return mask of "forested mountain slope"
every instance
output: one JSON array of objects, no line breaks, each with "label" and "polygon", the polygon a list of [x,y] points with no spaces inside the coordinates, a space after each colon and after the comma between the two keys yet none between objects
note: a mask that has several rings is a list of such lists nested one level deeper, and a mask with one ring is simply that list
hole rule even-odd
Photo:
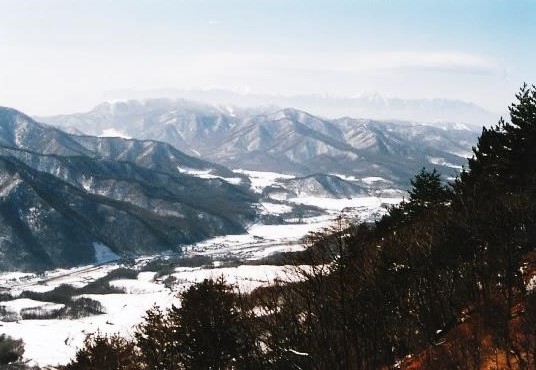
[{"label": "forested mountain slope", "polygon": [[[179,245],[199,240],[214,235],[242,232],[246,224],[252,221],[256,214],[254,203],[257,197],[248,190],[248,178],[235,174],[221,166],[188,156],[167,144],[157,142],[70,135],[52,127],[37,123],[20,112],[7,108],[0,108],[0,159],[2,163],[0,197],[2,237],[0,247],[2,257],[1,270],[48,268],[95,262],[95,244],[103,244],[119,255],[132,255],[177,249]],[[181,169],[202,170],[211,174],[210,178],[201,178]],[[234,185],[226,181],[224,176],[232,176]]]}]

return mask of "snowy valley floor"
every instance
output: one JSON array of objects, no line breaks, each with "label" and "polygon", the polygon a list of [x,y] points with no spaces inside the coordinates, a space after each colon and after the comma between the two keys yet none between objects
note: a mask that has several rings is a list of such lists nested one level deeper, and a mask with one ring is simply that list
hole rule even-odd
[{"label": "snowy valley floor", "polygon": [[[184,248],[186,256],[204,256],[212,258],[212,267],[179,267],[163,275],[152,271],[141,271],[135,279],[121,279],[112,281],[109,285],[123,289],[121,294],[84,295],[100,302],[106,310],[104,314],[69,320],[65,319],[25,320],[19,318],[14,321],[0,323],[0,332],[16,338],[22,338],[25,343],[25,358],[38,366],[51,366],[67,363],[81,345],[86,334],[98,331],[102,333],[120,333],[126,336],[131,335],[147,310],[155,305],[165,308],[178,303],[177,293],[194,283],[207,278],[216,278],[223,275],[228,282],[235,285],[242,291],[250,291],[257,287],[269,284],[276,278],[288,278],[285,266],[238,264],[227,268],[219,262],[232,258],[239,261],[258,260],[278,252],[299,250],[303,248],[300,239],[308,233],[328,227],[344,208],[347,215],[364,220],[375,219],[384,212],[386,205],[399,202],[400,198],[361,197],[350,199],[339,199],[309,197],[290,200],[293,202],[317,206],[326,210],[324,215],[305,219],[299,224],[271,225],[253,224],[246,234],[217,237]],[[42,275],[12,273],[0,275],[0,287],[15,296],[25,290],[40,292],[51,290],[62,284],[82,287],[121,266],[117,262],[95,266],[86,266],[65,270],[55,270]],[[21,298],[0,303],[8,311],[18,314],[23,308],[40,307],[46,310],[56,309],[62,306],[55,303],[38,301],[26,298]],[[266,203],[262,206],[270,213],[285,212],[285,205],[274,203]],[[137,261],[134,267],[139,268],[155,257],[148,256]],[[173,275],[172,287],[164,281]]]}]

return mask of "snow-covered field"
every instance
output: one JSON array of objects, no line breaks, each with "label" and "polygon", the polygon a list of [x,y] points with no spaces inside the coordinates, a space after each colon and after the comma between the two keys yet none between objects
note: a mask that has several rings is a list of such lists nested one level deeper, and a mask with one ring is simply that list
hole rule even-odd
[{"label": "snow-covered field", "polygon": [[[137,324],[141,322],[145,312],[154,305],[164,308],[179,304],[176,294],[202,279],[224,276],[227,281],[246,292],[270,283],[277,279],[289,279],[288,268],[284,266],[262,265],[239,265],[235,267],[227,267],[219,262],[233,258],[243,261],[261,259],[275,253],[302,249],[301,238],[311,231],[316,231],[330,226],[335,218],[343,212],[349,217],[364,220],[376,219],[384,212],[387,205],[399,202],[401,198],[383,198],[369,196],[350,199],[339,199],[307,197],[288,199],[284,201],[266,199],[259,205],[265,214],[285,214],[292,211],[293,205],[300,204],[316,206],[324,210],[323,215],[302,219],[300,224],[294,219],[289,219],[287,224],[277,225],[254,224],[250,226],[247,234],[222,236],[184,247],[185,256],[209,256],[214,261],[211,267],[177,267],[166,275],[157,277],[156,272],[148,271],[140,272],[136,279],[120,279],[109,282],[111,286],[122,289],[123,294],[83,295],[101,303],[105,310],[104,314],[69,320],[24,320],[17,316],[22,309],[40,307],[44,310],[58,309],[63,305],[23,298],[0,303],[6,310],[15,314],[16,321],[0,322],[0,332],[25,341],[25,356],[33,365],[48,366],[67,363],[81,345],[86,334],[98,331],[102,333],[120,333],[125,336],[132,335]],[[18,273],[0,274],[0,289],[17,295],[24,291],[45,292],[63,284],[82,287],[119,267],[116,257],[102,246],[97,246],[96,250],[102,261],[109,260],[106,264],[51,271],[40,275]],[[286,175],[247,171],[239,171],[252,179],[252,188],[258,192]],[[148,256],[139,260],[136,267],[141,266],[155,257]],[[164,280],[172,276],[173,284],[165,284]]]},{"label": "snow-covered field", "polygon": [[[136,279],[121,279],[110,282],[111,286],[120,288],[125,292],[120,294],[89,294],[84,296],[100,302],[104,306],[105,314],[69,320],[56,319],[34,320],[24,320],[19,317],[16,321],[2,322],[0,332],[16,338],[22,338],[25,343],[25,357],[33,364],[41,366],[52,366],[66,363],[76,354],[76,349],[80,347],[86,334],[98,331],[102,333],[120,333],[125,336],[131,336],[147,310],[156,305],[162,308],[169,308],[172,304],[179,305],[176,294],[195,283],[210,278],[224,276],[228,283],[235,284],[240,291],[247,292],[264,285],[270,284],[275,278],[286,279],[286,267],[269,265],[251,266],[242,265],[237,267],[189,268],[178,268],[171,274],[176,280],[176,284],[171,288],[166,288],[162,278],[155,280],[155,272],[141,272]],[[49,290],[63,283],[79,286],[104,275],[109,271],[120,266],[114,263],[96,268],[88,268],[88,272],[74,271],[72,275],[61,271],[50,272],[45,279],[39,276],[23,282],[24,290],[42,286]],[[39,307],[45,310],[57,309],[64,306],[50,302],[43,302],[25,298],[1,303],[9,312],[19,313],[22,309]],[[13,292],[20,291],[21,285],[17,284]]]}]

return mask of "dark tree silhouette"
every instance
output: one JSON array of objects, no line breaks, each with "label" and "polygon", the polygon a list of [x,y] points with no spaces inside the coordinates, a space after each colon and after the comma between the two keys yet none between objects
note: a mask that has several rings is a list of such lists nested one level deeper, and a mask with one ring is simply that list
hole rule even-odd
[{"label": "dark tree silhouette", "polygon": [[77,351],[75,359],[63,368],[65,370],[139,370],[143,369],[139,360],[138,353],[133,342],[128,341],[118,335],[113,335],[109,336],[96,333],[86,337],[83,348]]},{"label": "dark tree silhouette", "polygon": [[253,344],[247,334],[247,330],[239,308],[238,298],[230,286],[226,284],[223,278],[215,280],[206,280],[190,288],[181,295],[181,304],[179,308],[173,307],[168,314],[177,325],[176,336],[179,353],[182,362],[187,369],[208,369],[219,370],[247,366],[250,350]]}]

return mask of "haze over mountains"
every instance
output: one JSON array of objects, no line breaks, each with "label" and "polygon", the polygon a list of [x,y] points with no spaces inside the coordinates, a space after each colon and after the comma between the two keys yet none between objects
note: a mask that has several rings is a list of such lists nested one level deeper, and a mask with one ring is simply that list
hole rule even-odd
[{"label": "haze over mountains", "polygon": [[292,108],[284,109],[273,108],[244,109],[233,107],[221,107],[190,102],[182,99],[150,99],[103,103],[87,113],[40,118],[44,121],[72,132],[94,135],[116,135],[164,141],[185,152],[233,168],[280,172],[302,175],[325,174],[342,174],[360,177],[379,176],[399,184],[407,184],[410,177],[424,165],[434,166],[447,176],[452,176],[464,163],[477,136],[476,131],[464,125],[446,123],[436,126],[400,121],[381,121],[348,118],[326,119]]},{"label": "haze over mountains", "polygon": [[235,106],[245,108],[259,106],[293,107],[317,115],[330,118],[339,118],[345,116],[383,120],[403,120],[421,122],[456,122],[468,124],[480,128],[484,125],[494,124],[500,116],[497,112],[491,112],[473,103],[460,100],[448,99],[407,99],[396,97],[387,97],[377,93],[368,93],[351,96],[319,94],[285,95],[256,94],[245,91],[236,91],[208,88],[210,89],[163,89],[143,91],[129,90],[112,90],[106,94],[106,100],[115,101],[119,98],[126,97],[139,100],[145,100],[157,97],[183,98],[188,100],[203,102],[217,106]]}]

